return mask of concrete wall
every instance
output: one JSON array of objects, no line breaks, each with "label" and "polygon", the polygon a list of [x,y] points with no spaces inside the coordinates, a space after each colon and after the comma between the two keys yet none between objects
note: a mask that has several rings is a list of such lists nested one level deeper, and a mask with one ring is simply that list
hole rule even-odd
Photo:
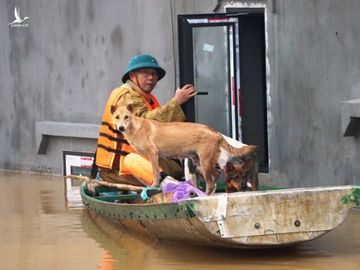
[{"label": "concrete wall", "polygon": [[[0,98],[1,102],[0,127],[0,169],[34,170],[60,173],[62,164],[61,155],[63,150],[92,152],[95,147],[95,139],[51,137],[45,155],[37,155],[36,122],[52,121],[57,122],[98,124],[103,110],[103,106],[110,91],[120,83],[120,77],[129,57],[139,52],[148,52],[155,55],[169,73],[159,84],[155,94],[164,102],[171,97],[178,82],[177,35],[176,14],[223,12],[225,7],[265,7],[266,19],[268,124],[270,168],[269,177],[273,183],[291,186],[306,186],[360,183],[360,141],[358,132],[349,137],[343,137],[350,116],[360,117],[359,102],[341,102],[360,98],[360,21],[359,16],[360,2],[356,0],[285,0],[251,1],[188,1],[171,1],[163,0],[141,1],[127,0],[102,2],[87,0],[71,1],[56,0],[8,1],[0,3]],[[25,29],[15,29],[6,25],[14,19],[13,11],[15,3],[20,7],[21,16],[29,16],[29,27]]]},{"label": "concrete wall", "polygon": [[267,74],[268,128],[269,145],[270,181],[287,186],[306,186],[360,183],[360,157],[359,120],[354,124],[357,131],[347,138],[343,136],[351,116],[360,118],[360,53],[360,21],[359,16],[360,2],[355,0],[273,0],[269,1],[224,1],[221,7],[255,8],[265,7]]},{"label": "concrete wall", "polygon": [[[120,79],[130,57],[139,53],[152,53],[168,72],[166,77],[159,83],[155,93],[162,103],[171,98],[177,86],[175,78],[175,58],[177,54],[173,41],[176,27],[176,13],[199,12],[207,12],[216,5],[216,1],[201,1],[201,5],[195,1],[137,0],[109,0],[105,2],[90,0],[27,0],[20,1],[9,0],[0,2],[0,92],[1,111],[0,118],[0,169],[41,171],[62,173],[62,150],[94,152],[96,144],[93,132],[81,134],[86,127],[77,124],[79,138],[67,133],[66,128],[71,126],[66,124],[75,123],[99,124],[105,102],[110,92],[121,83]],[[29,27],[11,27],[7,25],[14,20],[14,6],[19,8],[21,17],[31,17],[26,21]],[[37,154],[42,131],[47,132],[48,122],[53,125],[42,155]],[[66,125],[56,126],[58,122]]]},{"label": "concrete wall", "polygon": [[360,98],[360,21],[359,16],[360,2],[355,0],[320,0],[312,1],[308,0],[290,1],[274,1],[276,6],[273,10],[268,12],[269,18],[269,58],[271,70],[271,77],[270,110],[272,118],[270,132],[270,149],[272,178],[277,179],[291,186],[310,186],[316,184],[326,185],[360,183],[360,142],[359,137],[343,137],[341,107],[343,101]]}]

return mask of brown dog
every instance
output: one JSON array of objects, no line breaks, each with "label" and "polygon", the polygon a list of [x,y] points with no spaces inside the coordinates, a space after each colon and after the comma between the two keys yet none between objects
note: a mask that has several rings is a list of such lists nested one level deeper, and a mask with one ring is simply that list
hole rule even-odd
[{"label": "brown dog", "polygon": [[[235,156],[230,159],[226,163],[224,171],[225,181],[225,191],[229,193],[230,192],[244,191],[249,190],[256,191],[258,188],[258,154],[256,150],[254,152],[244,157],[239,156]],[[184,165],[185,175],[185,179],[191,179],[194,186],[197,186],[197,181],[199,177],[202,177],[201,172],[195,164],[189,160],[185,159]],[[234,139],[221,134],[228,144],[236,148],[241,148],[247,145],[241,142]]]},{"label": "brown dog", "polygon": [[258,159],[256,153],[254,153],[244,158],[238,157],[234,157],[227,161],[224,171],[225,175],[225,191],[229,193],[230,192],[244,191],[250,189],[254,191],[258,190]]},{"label": "brown dog", "polygon": [[113,121],[117,129],[121,132],[132,147],[142,154],[148,157],[152,165],[153,171],[153,186],[159,186],[159,156],[164,157],[169,157],[182,159],[188,157],[198,162],[206,182],[206,193],[210,194],[215,191],[215,185],[219,172],[217,168],[223,170],[227,161],[234,156],[246,157],[255,151],[257,147],[253,145],[245,146],[241,148],[235,148],[227,143],[221,134],[207,126],[202,124],[181,122],[174,122],[166,123],[142,118],[134,115],[132,105],[125,106],[111,106],[111,112],[113,116]]}]

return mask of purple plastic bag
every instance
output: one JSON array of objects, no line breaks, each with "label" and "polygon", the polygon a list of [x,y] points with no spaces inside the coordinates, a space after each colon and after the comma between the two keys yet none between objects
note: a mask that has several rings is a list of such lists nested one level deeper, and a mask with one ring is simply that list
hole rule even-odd
[{"label": "purple plastic bag", "polygon": [[206,196],[206,194],[202,191],[193,186],[191,180],[187,180],[187,181],[176,183],[168,183],[162,188],[162,192],[173,192],[172,202],[176,202],[184,200],[191,198],[198,197]]}]

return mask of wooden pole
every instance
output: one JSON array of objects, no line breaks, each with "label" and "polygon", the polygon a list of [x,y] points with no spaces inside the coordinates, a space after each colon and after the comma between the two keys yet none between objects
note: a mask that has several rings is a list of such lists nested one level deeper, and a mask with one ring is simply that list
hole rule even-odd
[{"label": "wooden pole", "polygon": [[88,190],[94,194],[95,194],[95,188],[100,186],[104,186],[114,188],[121,190],[126,190],[131,191],[140,192],[145,188],[142,186],[136,186],[127,184],[113,183],[108,182],[104,181],[100,181],[95,179],[90,179],[90,178],[86,176],[72,175],[68,175],[63,177],[65,178],[63,179],[71,178],[80,180],[85,182],[87,185]]}]

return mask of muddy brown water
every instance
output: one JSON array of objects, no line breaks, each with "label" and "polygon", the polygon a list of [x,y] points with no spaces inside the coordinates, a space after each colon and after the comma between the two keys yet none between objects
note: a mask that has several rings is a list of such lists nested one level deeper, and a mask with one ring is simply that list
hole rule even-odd
[{"label": "muddy brown water", "polygon": [[[351,211],[344,224],[331,232],[315,240],[292,247],[278,249],[250,250],[195,247],[171,243],[155,242],[137,235],[123,232],[112,235],[106,234],[92,222],[85,209],[70,207],[66,199],[63,179],[59,176],[48,176],[32,174],[0,172],[1,195],[0,200],[0,270],[25,269],[85,269],[89,270],[94,269],[154,269],[158,270],[167,269],[316,269],[359,269],[360,261],[360,210],[356,209]],[[113,231],[111,227],[107,225],[106,230]]]}]

